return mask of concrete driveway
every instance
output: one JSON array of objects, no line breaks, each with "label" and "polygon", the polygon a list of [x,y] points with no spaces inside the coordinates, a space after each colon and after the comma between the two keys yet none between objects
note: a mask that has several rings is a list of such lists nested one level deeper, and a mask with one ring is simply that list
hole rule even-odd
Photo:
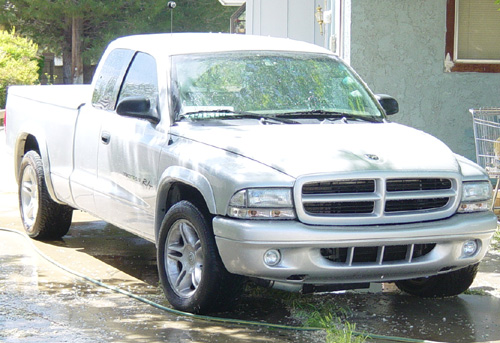
[{"label": "concrete driveway", "polygon": [[[170,314],[128,297],[94,285],[67,273],[39,256],[28,241],[15,234],[0,230],[0,341],[14,342],[221,342],[320,342],[325,340],[323,333],[272,329],[257,327],[216,323],[182,317]],[[367,292],[347,292],[339,294],[326,294],[310,296],[311,304],[329,302],[346,309],[346,318],[360,330],[375,334],[445,342],[500,342],[500,250],[491,250],[481,267],[480,272],[469,293],[458,297],[443,299],[422,299],[402,294],[389,285],[375,287]],[[150,243],[107,224],[79,211],[75,211],[73,226],[63,240],[48,242],[33,242],[37,248],[57,262],[89,277],[126,290],[168,306],[159,290],[154,246]],[[11,157],[5,154],[5,134],[0,127],[0,228],[22,230],[17,203],[17,190],[12,171]],[[292,323],[294,319],[286,318],[287,311],[262,302],[249,301],[228,315],[242,318],[280,323]]]}]

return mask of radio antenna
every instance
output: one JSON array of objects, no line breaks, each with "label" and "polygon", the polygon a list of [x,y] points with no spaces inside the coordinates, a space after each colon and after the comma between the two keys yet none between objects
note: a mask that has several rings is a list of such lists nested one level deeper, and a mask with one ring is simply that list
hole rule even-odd
[{"label": "radio antenna", "polygon": [[169,1],[167,5],[170,10],[171,16],[171,33],[173,33],[173,10],[176,6],[176,2],[174,1]]}]

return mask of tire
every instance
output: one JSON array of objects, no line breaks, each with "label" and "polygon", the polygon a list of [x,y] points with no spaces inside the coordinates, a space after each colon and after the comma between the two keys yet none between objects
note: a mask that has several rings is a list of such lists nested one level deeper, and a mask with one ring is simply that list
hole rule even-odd
[{"label": "tire", "polygon": [[396,282],[396,286],[401,290],[412,295],[423,297],[446,297],[459,295],[468,289],[473,282],[478,270],[479,263],[448,273],[429,277],[409,280],[405,280]]},{"label": "tire", "polygon": [[160,229],[157,253],[158,269],[164,293],[167,299],[176,310],[200,314],[220,311],[233,304],[242,289],[244,278],[230,273],[226,270],[218,253],[211,223],[203,213],[191,203],[186,201],[180,201],[170,208],[163,221]]},{"label": "tire", "polygon": [[23,157],[20,168],[20,175],[18,188],[19,204],[22,222],[26,233],[32,238],[40,240],[59,239],[65,235],[69,230],[71,224],[73,209],[68,206],[59,204],[53,201],[49,194],[46,186],[42,160],[37,152],[30,151]]}]

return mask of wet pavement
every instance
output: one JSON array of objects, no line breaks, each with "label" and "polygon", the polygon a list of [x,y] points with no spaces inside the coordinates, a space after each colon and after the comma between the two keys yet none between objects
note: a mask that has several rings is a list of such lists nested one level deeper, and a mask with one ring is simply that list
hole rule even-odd
[{"label": "wet pavement", "polygon": [[[75,211],[73,223],[68,235],[61,240],[49,242],[28,241],[16,234],[0,230],[0,341],[11,342],[227,342],[325,342],[324,333],[274,329],[203,321],[175,315],[102,287],[97,286],[68,273],[38,255],[31,244],[56,262],[94,279],[131,292],[168,307],[158,286],[155,251],[153,244],[79,211]],[[444,342],[500,342],[500,247],[490,251],[469,293],[458,297],[442,299],[422,299],[402,294],[389,284],[379,285],[367,291],[302,296],[313,306],[323,303],[332,303],[335,307],[343,309],[343,317],[356,325],[356,330],[374,334]],[[263,291],[264,295],[246,294],[235,310],[223,315],[229,317],[285,324],[297,324],[286,309]],[[13,177],[10,157],[5,157],[4,147],[5,135],[0,127],[0,228],[21,230],[17,201],[17,190]]]}]

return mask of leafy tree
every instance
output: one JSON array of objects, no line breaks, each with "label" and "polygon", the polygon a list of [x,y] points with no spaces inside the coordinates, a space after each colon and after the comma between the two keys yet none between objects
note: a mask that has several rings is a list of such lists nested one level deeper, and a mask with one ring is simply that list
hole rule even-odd
[{"label": "leafy tree", "polygon": [[[218,0],[178,0],[176,8],[172,10],[164,9],[155,12],[154,15],[149,15],[149,19],[143,28],[143,32],[170,32],[172,26],[172,32],[229,32],[230,26],[230,17],[237,7],[226,7],[221,5]],[[173,12],[173,23],[171,23],[171,12]]]},{"label": "leafy tree", "polygon": [[[139,33],[164,32],[170,32],[171,24],[170,18],[172,13],[167,8],[167,1],[133,0],[3,0],[3,9],[0,13],[0,24],[16,26],[20,32],[31,38],[41,46],[52,52],[62,55],[65,68],[63,79],[64,83],[71,83],[75,80],[81,81],[83,73],[83,65],[91,65],[96,63],[104,48],[110,40],[120,36]],[[179,0],[173,12],[173,31],[229,31],[229,18],[234,9],[224,7],[216,0]]]},{"label": "leafy tree", "polygon": [[37,56],[38,46],[28,39],[16,35],[14,29],[12,32],[4,31],[0,31],[0,109],[5,107],[6,90],[8,86],[18,84],[33,84],[37,82],[38,78],[38,63]]}]

